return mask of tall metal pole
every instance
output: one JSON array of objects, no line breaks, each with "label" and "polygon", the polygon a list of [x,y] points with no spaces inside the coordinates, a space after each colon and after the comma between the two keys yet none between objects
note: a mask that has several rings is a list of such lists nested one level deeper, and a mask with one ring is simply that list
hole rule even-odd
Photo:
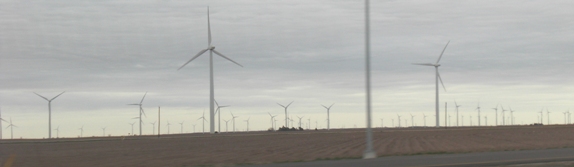
[{"label": "tall metal pole", "polygon": [[141,118],[142,114],[142,111],[141,104],[140,102],[140,106],[139,119],[139,134],[141,137],[142,133],[142,116]]},{"label": "tall metal pole", "polygon": [[214,134],[214,96],[214,87],[213,70],[213,55],[212,57],[213,50],[210,50],[210,133],[213,134]]},{"label": "tall metal pole", "polygon": [[377,157],[376,153],[373,149],[372,135],[371,122],[371,105],[370,82],[370,29],[369,24],[370,20],[369,15],[369,0],[365,0],[365,17],[366,23],[365,30],[365,39],[366,45],[365,49],[366,55],[366,99],[367,119],[366,142],[366,146],[367,146],[363,156],[363,159],[368,159],[375,158]]},{"label": "tall metal pole", "polygon": [[446,128],[448,124],[447,123],[448,117],[447,119],[448,114],[447,113],[447,102],[445,102],[445,128]]},{"label": "tall metal pole", "polygon": [[51,101],[50,99],[48,106],[49,104],[49,138],[51,138]]},{"label": "tall metal pole", "polygon": [[435,106],[436,118],[435,116],[436,120],[436,126],[437,128],[440,127],[439,120],[439,94],[438,81],[439,79],[438,68],[439,67],[435,66],[435,83],[436,91]]},{"label": "tall metal pole", "polygon": [[161,114],[160,106],[158,106],[158,138],[160,138],[160,133],[161,127],[160,129],[161,125],[161,118],[160,120],[161,117],[160,112]]}]

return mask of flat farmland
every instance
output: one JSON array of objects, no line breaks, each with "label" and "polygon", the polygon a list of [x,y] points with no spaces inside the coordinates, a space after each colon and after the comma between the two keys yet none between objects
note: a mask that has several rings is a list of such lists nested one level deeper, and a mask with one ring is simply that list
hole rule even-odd
[{"label": "flat farmland", "polygon": [[[13,166],[156,166],[199,166],[203,165],[222,166],[230,166],[244,164],[258,164],[301,161],[311,161],[321,159],[337,159],[360,158],[365,148],[365,129],[340,129],[332,130],[285,132],[245,132],[214,134],[191,134],[163,135],[160,139],[156,136],[102,137],[46,139],[26,139],[0,140],[0,163],[4,163],[9,157],[13,156]],[[429,154],[483,152],[492,151],[519,150],[540,149],[574,147],[574,126],[570,125],[554,126],[516,126],[494,127],[434,128],[373,128],[374,146],[379,156]]]}]

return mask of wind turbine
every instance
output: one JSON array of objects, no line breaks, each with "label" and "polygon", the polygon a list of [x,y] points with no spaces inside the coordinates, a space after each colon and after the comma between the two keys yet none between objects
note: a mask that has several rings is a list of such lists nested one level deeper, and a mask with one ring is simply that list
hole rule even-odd
[{"label": "wind turbine", "polygon": [[309,117],[308,120],[308,128],[310,131],[311,125],[311,123],[309,122],[311,122]]},{"label": "wind turbine", "polygon": [[166,134],[170,134],[170,127],[171,123],[170,125],[169,121],[167,121],[168,133]]},{"label": "wind turbine", "polygon": [[1,117],[1,109],[0,111],[0,139],[3,139],[2,136],[3,131],[2,133],[2,126],[3,128],[2,123],[3,122],[9,123]]},{"label": "wind turbine", "polygon": [[426,126],[426,117],[427,117],[423,112],[423,116],[424,120],[423,118],[425,128]]},{"label": "wind turbine", "polygon": [[287,110],[288,108],[294,101],[291,102],[287,105],[285,106],[281,104],[277,103],[279,105],[284,108],[285,112],[285,127],[289,128],[287,127],[289,127],[288,121],[289,119]]},{"label": "wind turbine", "polygon": [[509,124],[514,125],[514,119],[513,112],[515,111],[510,108],[512,107],[509,107],[510,112],[511,116],[511,123]]},{"label": "wind turbine", "polygon": [[277,115],[274,116],[272,115],[268,112],[269,116],[271,117],[271,121],[272,129],[276,130],[275,129],[274,122],[273,121],[274,119]]},{"label": "wind turbine", "polygon": [[543,124],[543,109],[544,109],[543,107],[539,113],[540,113],[540,124]]},{"label": "wind turbine", "polygon": [[103,135],[105,138],[105,129],[108,127],[105,127],[100,129],[104,130],[103,131]]},{"label": "wind turbine", "polygon": [[380,118],[381,122],[381,128],[385,127],[384,126],[384,119],[382,118]]},{"label": "wind turbine", "polygon": [[439,87],[438,89],[439,85],[438,83],[440,79],[441,86],[442,85],[444,90],[446,91],[446,89],[443,83],[439,73],[438,71],[438,67],[441,66],[439,63],[441,59],[443,54],[447,47],[450,42],[449,40],[446,45],[440,55],[438,59],[435,64],[429,63],[412,63],[415,65],[430,66],[434,66],[435,68],[436,91],[435,112],[436,110],[436,127],[439,127]]},{"label": "wind turbine", "polygon": [[206,121],[207,123],[207,120],[205,118],[205,113],[204,111],[202,117],[201,117],[197,120],[202,120],[202,133],[206,132],[205,131],[204,125]]},{"label": "wind turbine", "polygon": [[[180,129],[180,133],[183,133],[183,125],[184,121],[180,122],[182,123],[179,123],[181,128]],[[220,133],[220,132],[219,131],[219,133]]]},{"label": "wind turbine", "polygon": [[83,137],[83,127],[85,126],[82,126],[82,127],[78,129],[79,131],[80,129],[81,133],[80,137]]},{"label": "wind turbine", "polygon": [[324,106],[326,105],[321,105],[326,109],[327,109],[328,118],[327,119],[327,130],[330,130],[330,109],[334,104],[333,102],[333,104],[328,107]]},{"label": "wind turbine", "polygon": [[548,108],[547,110],[547,118],[548,122],[547,120],[549,126],[550,124],[550,119],[549,121],[550,115],[548,115],[552,112],[549,112]]},{"label": "wind turbine", "polygon": [[224,122],[226,123],[226,132],[228,132],[228,122],[231,120],[225,120],[224,118]]},{"label": "wind turbine", "polygon": [[59,138],[59,126],[55,129],[53,130],[56,130],[57,134],[57,138]]},{"label": "wind turbine", "polygon": [[480,104],[479,102],[476,109],[478,112],[478,126],[481,126],[480,115]]},{"label": "wind turbine", "polygon": [[249,124],[250,116],[247,120],[243,120],[247,123],[247,131],[249,131]]},{"label": "wind turbine", "polygon": [[134,135],[133,130],[133,126],[135,123],[136,122],[132,123],[128,123],[130,124],[132,129],[131,134]]},{"label": "wind turbine", "polygon": [[149,123],[152,124],[152,128],[153,126],[152,131],[152,135],[155,135],[155,127],[156,121],[152,122],[154,123]]},{"label": "wind turbine", "polygon": [[411,126],[414,126],[414,118],[415,116],[409,113],[411,116]]},{"label": "wind turbine", "polygon": [[193,133],[197,132],[196,131],[195,128],[196,124],[193,124],[193,129],[194,129]]},{"label": "wind turbine", "polygon": [[233,124],[233,131],[234,133],[236,129],[235,126],[235,118],[240,117],[238,116],[234,116],[231,112]]},{"label": "wind turbine", "polygon": [[301,121],[304,116],[302,117],[297,116],[299,119],[299,128],[302,128],[301,123]]},{"label": "wind turbine", "polygon": [[35,92],[33,93],[44,99],[48,101],[49,113],[49,128],[48,126],[49,132],[49,138],[51,138],[51,102],[58,97],[64,93],[65,93],[65,91],[61,93],[50,99],[47,98]]},{"label": "wind turbine", "polygon": [[147,95],[147,91],[142,98],[143,99],[139,102],[141,103],[127,104],[130,105],[135,105],[139,106],[139,117],[135,117],[140,119],[139,127],[139,134],[141,137],[142,133],[142,114],[147,117],[145,114],[145,113],[142,107],[142,104],[144,100],[146,95]]},{"label": "wind turbine", "polygon": [[495,108],[491,108],[495,110],[495,126],[498,126],[498,116],[497,112],[499,104],[497,104]]},{"label": "wind turbine", "polygon": [[12,119],[10,117],[10,122],[8,123],[10,123],[6,128],[6,129],[10,128],[11,134],[11,139],[13,139],[13,127],[19,127],[17,126],[12,123]]},{"label": "wind turbine", "polygon": [[215,99],[214,103],[215,101],[217,108],[215,112],[215,114],[218,114],[218,132],[221,132],[221,114],[220,109],[225,107],[229,107],[229,105],[223,106],[219,106],[219,105]]},{"label": "wind turbine", "polygon": [[217,54],[223,58],[228,60],[239,66],[243,67],[242,65],[234,61],[215,50],[215,46],[214,46],[210,43],[212,42],[211,35],[210,25],[209,14],[209,7],[208,10],[207,14],[208,18],[208,46],[207,48],[202,50],[178,69],[179,70],[195,59],[200,56],[204,53],[209,50],[210,66],[210,133],[214,135],[214,125],[215,127],[214,120],[214,87],[213,68],[213,53]]},{"label": "wind turbine", "polygon": [[503,121],[503,125],[507,125],[505,123],[505,111],[508,111],[504,109],[502,105],[501,107],[502,111],[502,115],[503,119],[502,119]]},{"label": "wind turbine", "polygon": [[401,116],[397,114],[398,118],[398,127],[401,127],[401,118],[400,120]]},{"label": "wind turbine", "polygon": [[458,108],[462,106],[460,105],[458,105],[455,100],[456,114],[456,118],[457,126],[459,126],[459,112]]}]

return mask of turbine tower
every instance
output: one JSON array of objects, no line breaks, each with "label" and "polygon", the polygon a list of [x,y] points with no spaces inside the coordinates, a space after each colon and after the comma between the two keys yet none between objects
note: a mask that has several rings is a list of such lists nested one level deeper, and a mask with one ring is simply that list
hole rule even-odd
[{"label": "turbine tower", "polygon": [[498,126],[498,115],[497,112],[499,103],[498,105],[497,103],[497,106],[495,108],[491,108],[495,110],[495,126]]},{"label": "turbine tower", "polygon": [[504,109],[502,105],[501,107],[502,111],[502,118],[503,116],[502,122],[503,120],[502,125],[506,125],[505,122],[505,111],[508,111]]},{"label": "turbine tower", "polygon": [[509,107],[511,117],[510,124],[513,125],[514,125],[514,120],[513,113],[515,111],[510,108],[512,107]]},{"label": "turbine tower", "polygon": [[423,118],[425,128],[426,126],[426,117],[427,117],[423,112],[423,116],[424,120]]},{"label": "turbine tower", "polygon": [[550,113],[548,109],[547,110],[547,121],[549,126],[550,124],[550,119],[549,121],[550,115],[551,111]]},{"label": "turbine tower", "polygon": [[11,139],[13,139],[13,127],[19,127],[17,126],[12,123],[12,119],[10,117],[10,122],[9,123],[11,124],[8,125],[6,129],[9,128],[10,128],[11,134]]},{"label": "turbine tower", "polygon": [[240,117],[238,116],[234,116],[231,112],[233,124],[233,131],[234,133],[236,129],[235,128],[235,118]]},{"label": "turbine tower", "polygon": [[273,122],[274,118],[278,115],[271,115],[268,111],[268,113],[271,118],[271,123],[272,127],[271,128],[275,130],[274,121]]},{"label": "turbine tower", "polygon": [[103,131],[103,135],[105,138],[105,129],[108,127],[105,127],[100,129],[104,130]]},{"label": "turbine tower", "polygon": [[414,126],[414,118],[415,116],[409,113],[411,116],[411,126]]},{"label": "turbine tower", "polygon": [[[183,125],[184,121],[183,120],[180,124],[179,122],[180,126],[180,133],[183,133]],[[219,133],[221,133],[220,131]]]},{"label": "turbine tower", "polygon": [[480,115],[480,104],[479,102],[476,109],[478,112],[478,126],[481,126]]},{"label": "turbine tower", "polygon": [[304,116],[302,117],[297,116],[295,117],[299,118],[299,127],[302,128],[301,123],[301,121]]},{"label": "turbine tower", "polygon": [[1,109],[0,111],[0,139],[4,139],[2,138],[2,134],[3,132],[2,131],[3,127],[2,129],[3,125],[2,127],[2,122],[10,123],[8,122],[1,117]]},{"label": "turbine tower", "polygon": [[289,125],[288,123],[289,119],[287,110],[289,106],[294,102],[292,100],[292,102],[285,106],[281,104],[277,103],[279,105],[284,108],[285,112],[285,127],[287,127],[288,129]]},{"label": "turbine tower", "polygon": [[34,93],[40,97],[48,101],[49,113],[49,127],[48,125],[49,133],[49,137],[47,138],[51,138],[51,129],[52,131],[51,126],[51,102],[58,97],[64,93],[65,91],[61,93],[50,99],[47,98],[35,92]]},{"label": "turbine tower", "polygon": [[149,123],[152,124],[152,135],[155,135],[155,127],[156,121],[152,122],[154,123]]},{"label": "turbine tower", "polygon": [[458,110],[461,105],[458,105],[455,100],[456,114],[456,123],[457,121],[456,125],[458,128],[459,124],[459,110]]},{"label": "turbine tower", "polygon": [[333,102],[333,104],[328,107],[327,107],[323,105],[322,105],[326,110],[327,108],[327,116],[328,114],[327,123],[327,130],[330,130],[330,109],[334,104]]},{"label": "turbine tower", "polygon": [[212,42],[211,35],[210,25],[209,12],[209,6],[207,12],[208,20],[207,18],[208,24],[208,46],[207,48],[202,50],[178,69],[179,70],[195,59],[200,56],[204,53],[209,50],[210,68],[210,133],[213,134],[215,133],[214,122],[214,89],[213,68],[213,53],[217,54],[223,58],[228,60],[239,66],[243,67],[242,65],[225,56],[219,52],[215,50],[215,46],[214,46],[210,43]]},{"label": "turbine tower", "polygon": [[247,123],[247,127],[246,131],[249,131],[249,124],[250,116],[247,120],[243,120]]},{"label": "turbine tower", "polygon": [[202,133],[206,132],[205,131],[204,125],[206,121],[207,123],[207,120],[205,118],[205,113],[204,111],[202,117],[198,118],[198,120],[202,120]]},{"label": "turbine tower", "polygon": [[79,131],[80,129],[81,133],[80,137],[83,137],[83,127],[85,126],[82,126],[82,127],[78,129]]},{"label": "turbine tower", "polygon": [[226,123],[226,129],[225,129],[227,133],[228,131],[228,122],[231,120],[225,120],[224,118],[224,122]]},{"label": "turbine tower", "polygon": [[135,105],[139,106],[139,117],[135,117],[138,118],[139,118],[139,134],[141,137],[142,133],[142,114],[147,117],[145,114],[145,113],[142,107],[142,104],[144,100],[146,95],[147,95],[147,91],[142,98],[143,99],[139,102],[141,103],[127,104],[130,105]]},{"label": "turbine tower", "polygon": [[221,133],[221,114],[220,109],[225,107],[229,107],[229,105],[223,106],[219,106],[219,105],[215,99],[214,101],[216,104],[217,108],[215,112],[215,114],[218,114],[218,132]]},{"label": "turbine tower", "polygon": [[57,134],[57,138],[59,138],[59,126],[55,129],[53,130],[56,130]]},{"label": "turbine tower", "polygon": [[429,63],[412,63],[415,65],[430,66],[434,66],[435,68],[435,77],[436,87],[435,85],[436,90],[435,113],[436,111],[436,127],[439,127],[439,87],[439,79],[441,84],[442,85],[444,90],[446,91],[446,89],[445,87],[438,71],[438,67],[441,66],[439,63],[443,54],[447,47],[450,42],[449,40],[446,45],[440,55],[438,59],[435,64]]},{"label": "turbine tower", "polygon": [[135,123],[136,122],[132,123],[128,123],[131,125],[131,134],[134,135],[133,130],[133,126]]}]

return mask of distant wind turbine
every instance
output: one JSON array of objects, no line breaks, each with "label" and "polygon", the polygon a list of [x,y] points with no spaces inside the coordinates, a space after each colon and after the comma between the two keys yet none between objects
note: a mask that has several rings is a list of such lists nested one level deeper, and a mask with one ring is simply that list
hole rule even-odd
[{"label": "distant wind turbine", "polygon": [[[180,129],[180,133],[183,133],[183,125],[184,121],[180,122],[182,123],[179,123],[181,127]],[[219,131],[219,133],[220,133],[220,132]]]},{"label": "distant wind turbine", "polygon": [[549,126],[550,124],[550,118],[549,120],[550,116],[551,111],[550,113],[547,107],[546,110],[547,108],[547,118],[548,122],[547,120],[548,124]]},{"label": "distant wind turbine", "polygon": [[274,122],[274,118],[278,115],[271,115],[268,111],[268,113],[271,118],[271,123],[272,127],[271,128],[275,130]]},{"label": "distant wind turbine", "polygon": [[127,104],[130,105],[135,105],[139,106],[139,117],[136,118],[139,118],[139,134],[141,137],[142,133],[142,114],[147,117],[145,114],[145,113],[142,107],[142,104],[144,100],[146,95],[147,95],[147,91],[142,98],[143,99],[139,102],[141,103]]},{"label": "distant wind turbine", "polygon": [[59,126],[55,129],[53,130],[56,130],[57,134],[57,138],[59,138]]},{"label": "distant wind turbine", "polygon": [[425,128],[426,126],[426,117],[427,117],[423,112],[423,119]]},{"label": "distant wind turbine", "polygon": [[197,120],[202,120],[202,133],[205,133],[205,130],[204,125],[206,121],[207,123],[207,120],[205,118],[205,113],[204,111],[202,117],[201,117]]},{"label": "distant wind turbine", "polygon": [[103,131],[103,135],[105,138],[105,131],[107,127],[105,127],[100,129],[104,130]]},{"label": "distant wind turbine", "polygon": [[516,112],[510,108],[512,107],[509,107],[511,118],[510,124],[513,125],[514,125],[514,119],[513,112]]},{"label": "distant wind turbine", "polygon": [[540,124],[543,124],[543,109],[544,109],[543,107],[539,113],[540,113]]},{"label": "distant wind turbine", "polygon": [[171,125],[168,120],[167,123],[168,130],[167,134],[170,134],[170,125]]},{"label": "distant wind turbine", "polygon": [[233,124],[233,131],[234,133],[236,129],[235,126],[235,118],[240,117],[238,116],[234,116],[231,112]]},{"label": "distant wind turbine", "polygon": [[302,128],[301,124],[302,122],[301,121],[304,116],[302,117],[297,116],[299,119],[299,127]]},{"label": "distant wind turbine", "polygon": [[78,129],[79,131],[80,129],[81,133],[80,137],[83,137],[83,130],[84,124],[82,127]]},{"label": "distant wind turbine", "polygon": [[397,114],[398,118],[398,127],[401,127],[401,116]]},{"label": "distant wind turbine", "polygon": [[409,113],[411,116],[411,126],[414,126],[414,117],[416,116]]},{"label": "distant wind turbine", "polygon": [[293,103],[293,101],[291,102],[287,105],[285,106],[281,104],[277,103],[279,105],[284,108],[285,114],[285,127],[289,128],[287,127],[289,127],[289,123],[288,121],[289,119],[287,110],[289,106]]},{"label": "distant wind turbine", "polygon": [[155,135],[155,127],[156,121],[152,122],[154,123],[149,123],[152,124],[152,135]]},{"label": "distant wind turbine", "polygon": [[441,86],[442,85],[444,90],[446,91],[446,89],[443,83],[439,73],[438,71],[438,67],[441,66],[439,63],[441,59],[443,54],[447,47],[450,42],[449,40],[446,45],[440,55],[438,59],[435,64],[429,63],[412,63],[415,65],[429,66],[433,66],[435,67],[436,93],[435,109],[436,113],[436,127],[439,127],[439,87],[438,89],[439,85],[438,83],[440,79]]},{"label": "distant wind turbine", "polygon": [[11,139],[13,139],[13,128],[15,127],[19,127],[17,126],[12,123],[12,119],[10,118],[9,124],[10,123],[6,128],[6,129],[10,128],[11,134]]},{"label": "distant wind turbine", "polygon": [[131,134],[134,135],[133,128],[134,123],[135,124],[135,122],[133,123],[129,123],[131,126]]},{"label": "distant wind turbine", "polygon": [[225,120],[224,118],[224,122],[226,123],[226,132],[228,132],[228,122],[231,120]]},{"label": "distant wind turbine", "polygon": [[249,131],[249,124],[250,116],[247,120],[243,120],[247,123],[247,131]]},{"label": "distant wind turbine", "polygon": [[506,110],[505,110],[503,106],[501,106],[502,116],[503,119],[501,120],[503,121],[502,124],[502,125],[506,125],[505,122],[505,111],[508,111]]},{"label": "distant wind turbine", "polygon": [[461,105],[458,105],[455,100],[456,114],[456,120],[457,124],[455,125],[459,126],[459,110],[458,110],[460,106],[461,108]]},{"label": "distant wind turbine", "polygon": [[210,134],[214,134],[215,129],[214,118],[214,88],[213,67],[213,53],[214,53],[242,67],[244,67],[242,65],[234,61],[215,50],[215,46],[214,46],[210,43],[212,42],[211,35],[210,25],[209,14],[209,7],[208,10],[207,14],[208,18],[208,46],[207,48],[202,50],[178,69],[179,70],[195,59],[200,56],[204,53],[209,50],[210,56],[209,54],[210,62]]},{"label": "distant wind turbine", "polygon": [[2,133],[3,127],[2,129],[3,125],[2,127],[2,122],[10,123],[8,121],[4,120],[1,116],[1,109],[0,111],[0,139],[3,139],[2,135],[3,131]]},{"label": "distant wind turbine", "polygon": [[480,102],[479,102],[476,109],[478,112],[478,126],[481,126],[481,123],[480,116],[481,118],[480,113]]},{"label": "distant wind turbine", "polygon": [[219,105],[215,99],[214,103],[215,101],[217,108],[215,112],[215,114],[218,114],[218,131],[220,134],[221,130],[221,113],[220,109],[222,108],[229,107],[229,105],[223,106],[219,106]]},{"label": "distant wind turbine", "polygon": [[330,130],[330,109],[334,104],[333,102],[333,104],[328,107],[324,106],[326,105],[322,105],[326,110],[327,108],[327,117],[328,115],[327,120],[327,130]]},{"label": "distant wind turbine", "polygon": [[498,126],[498,114],[497,113],[499,104],[497,104],[495,108],[491,108],[495,110],[495,126]]},{"label": "distant wind turbine", "polygon": [[52,131],[51,126],[51,102],[58,97],[64,93],[65,93],[65,91],[61,93],[50,99],[47,98],[35,92],[33,93],[44,99],[48,101],[49,111],[49,127],[48,125],[49,133],[49,137],[47,138],[51,138],[51,129]]}]

